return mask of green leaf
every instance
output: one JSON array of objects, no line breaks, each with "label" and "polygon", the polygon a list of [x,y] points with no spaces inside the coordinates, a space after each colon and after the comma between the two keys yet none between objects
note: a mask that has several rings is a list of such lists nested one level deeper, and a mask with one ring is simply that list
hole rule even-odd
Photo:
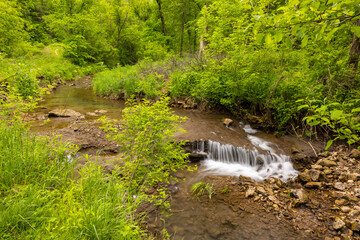
[{"label": "green leaf", "polygon": [[291,48],[292,48],[292,42],[290,37],[288,35],[285,41],[286,47]]},{"label": "green leaf", "polygon": [[325,148],[326,151],[333,143],[333,140],[329,140],[327,143],[326,147]]},{"label": "green leaf", "polygon": [[264,38],[264,34],[262,33],[260,33],[256,35],[256,41],[258,44],[262,44],[263,38]]},{"label": "green leaf", "polygon": [[351,112],[354,113],[360,112],[360,108],[354,108],[356,109],[352,109]]},{"label": "green leaf", "polygon": [[315,120],[309,123],[310,126],[315,126],[321,123],[321,121],[319,120]]},{"label": "green leaf", "polygon": [[303,105],[302,105],[297,108],[298,111],[305,108],[309,108],[309,105],[307,104]]},{"label": "green leaf", "polygon": [[302,40],[301,47],[303,48],[307,46],[308,42],[308,35],[305,35],[303,39]]},{"label": "green leaf", "polygon": [[352,25],[351,28],[351,32],[353,32],[356,36],[360,38],[360,26],[358,26]]},{"label": "green leaf", "polygon": [[272,39],[272,35],[269,33],[268,33],[265,38],[265,41],[266,45],[271,46],[273,42]]},{"label": "green leaf", "polygon": [[343,110],[334,110],[332,111],[331,112],[331,119],[337,121],[335,120],[339,120],[344,118],[344,114]]},{"label": "green leaf", "polygon": [[335,28],[333,29],[327,34],[326,39],[328,41],[330,41],[333,37],[334,34],[338,29],[339,28]]}]

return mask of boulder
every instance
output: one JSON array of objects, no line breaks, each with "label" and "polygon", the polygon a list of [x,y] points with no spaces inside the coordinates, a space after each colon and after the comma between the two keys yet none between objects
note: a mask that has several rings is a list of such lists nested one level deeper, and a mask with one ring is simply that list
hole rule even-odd
[{"label": "boulder", "polygon": [[264,164],[264,159],[262,157],[258,156],[256,158],[256,165],[261,166],[265,165]]},{"label": "boulder", "polygon": [[225,127],[228,127],[232,125],[233,124],[233,120],[229,118],[225,118],[223,121],[223,124],[227,126]]},{"label": "boulder", "polygon": [[48,115],[50,117],[69,117],[80,118],[85,117],[82,114],[71,109],[55,109],[51,111],[50,111]]},{"label": "boulder", "polygon": [[191,162],[198,162],[206,159],[207,155],[206,153],[202,153],[192,152],[194,153],[190,153],[188,157]]}]

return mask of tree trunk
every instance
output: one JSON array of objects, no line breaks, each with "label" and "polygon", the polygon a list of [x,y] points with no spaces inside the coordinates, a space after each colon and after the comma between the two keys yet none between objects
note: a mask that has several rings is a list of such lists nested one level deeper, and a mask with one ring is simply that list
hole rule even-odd
[{"label": "tree trunk", "polygon": [[162,25],[163,32],[164,36],[167,36],[166,28],[165,26],[165,22],[162,10],[161,1],[162,0],[156,0],[156,1],[158,5],[160,17]]},{"label": "tree trunk", "polygon": [[184,56],[183,55],[183,49],[184,33],[185,18],[186,10],[186,6],[184,4],[183,8],[182,21],[181,39],[180,44],[180,57]]},{"label": "tree trunk", "polygon": [[[198,56],[200,58],[202,58],[203,54],[205,49],[208,44],[206,40],[205,41],[204,36],[203,34],[200,38],[200,44]],[[206,25],[205,24],[204,34],[206,34],[208,30],[208,26]],[[205,3],[205,7],[208,8],[208,3]],[[205,20],[206,22],[206,19]]]},{"label": "tree trunk", "polygon": [[[353,39],[350,50],[349,55],[350,55],[349,60],[350,67],[353,71],[355,73],[357,72],[358,68],[359,59],[360,55],[360,40],[358,36],[357,37],[355,33],[353,35]],[[356,26],[360,26],[360,19],[358,19],[355,23]]]}]

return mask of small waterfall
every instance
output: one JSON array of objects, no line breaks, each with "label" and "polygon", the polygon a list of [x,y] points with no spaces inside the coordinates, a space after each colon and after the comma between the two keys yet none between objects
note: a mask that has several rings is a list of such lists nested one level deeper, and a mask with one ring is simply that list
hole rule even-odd
[{"label": "small waterfall", "polygon": [[240,175],[247,176],[259,181],[272,177],[277,177],[284,181],[288,179],[297,176],[297,172],[293,167],[288,156],[281,154],[279,155],[274,152],[270,146],[269,142],[263,141],[259,138],[255,137],[257,142],[256,146],[262,147],[268,152],[265,154],[260,154],[257,149],[251,150],[226,144],[221,144],[217,142],[210,141],[204,142],[196,142],[196,148],[198,152],[207,152],[207,159],[201,163],[205,168],[203,171],[211,174],[222,175],[229,175],[238,176]]}]

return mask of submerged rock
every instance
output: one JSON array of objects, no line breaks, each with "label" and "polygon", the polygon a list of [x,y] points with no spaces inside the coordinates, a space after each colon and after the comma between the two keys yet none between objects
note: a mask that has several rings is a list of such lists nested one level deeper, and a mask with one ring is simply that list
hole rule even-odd
[{"label": "submerged rock", "polygon": [[308,192],[306,190],[302,189],[292,189],[290,192],[290,194],[291,196],[296,198],[295,205],[296,206],[300,206],[298,205],[304,204],[308,202]]},{"label": "submerged rock", "polygon": [[344,227],[345,225],[344,221],[340,219],[336,220],[333,224],[333,228],[336,230],[338,230]]},{"label": "submerged rock", "polygon": [[55,109],[51,111],[50,111],[48,115],[50,117],[71,117],[80,118],[85,117],[82,114],[71,109]]},{"label": "submerged rock", "polygon": [[346,189],[346,185],[344,183],[340,182],[337,182],[334,184],[334,188],[338,190],[341,190],[342,191]]}]

